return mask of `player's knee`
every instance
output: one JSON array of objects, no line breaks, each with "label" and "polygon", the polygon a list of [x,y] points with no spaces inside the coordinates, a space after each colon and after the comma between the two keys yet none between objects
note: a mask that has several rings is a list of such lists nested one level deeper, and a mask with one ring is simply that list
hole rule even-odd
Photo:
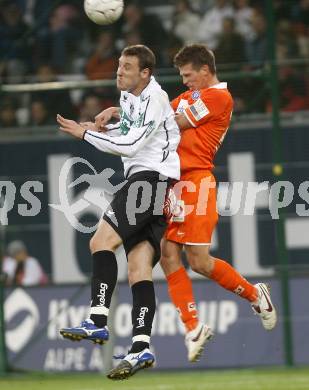
[{"label": "player's knee", "polygon": [[182,266],[182,264],[178,257],[165,255],[161,253],[160,264],[165,276],[167,276],[176,271]]},{"label": "player's knee", "polygon": [[131,286],[136,283],[140,281],[141,279],[139,271],[135,269],[130,269],[129,267],[128,272],[128,277],[129,285]]},{"label": "player's knee", "polygon": [[135,264],[131,265],[131,267],[129,263],[128,270],[128,277],[129,285],[131,286],[135,284],[136,283],[146,280],[151,280],[152,278],[152,267],[143,266],[141,267],[133,265]]},{"label": "player's knee", "polygon": [[93,253],[104,250],[115,251],[118,247],[120,244],[117,239],[117,238],[112,235],[105,236],[104,238],[99,237],[95,234],[90,240],[89,245],[91,253]]},{"label": "player's knee", "polygon": [[163,241],[161,243],[161,253],[160,264],[162,269],[166,276],[176,271],[182,266],[181,253],[181,247],[174,243]]},{"label": "player's knee", "polygon": [[90,239],[89,244],[90,251],[92,254],[100,250],[102,250],[102,248],[100,249],[98,249],[98,241],[96,237],[94,236]]}]

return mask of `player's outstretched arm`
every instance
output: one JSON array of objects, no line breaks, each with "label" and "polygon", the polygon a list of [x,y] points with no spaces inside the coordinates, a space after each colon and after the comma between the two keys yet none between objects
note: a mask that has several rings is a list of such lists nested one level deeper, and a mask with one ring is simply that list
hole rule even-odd
[{"label": "player's outstretched arm", "polygon": [[[130,131],[126,134],[119,134],[118,136],[112,137],[108,133],[99,133],[86,130],[84,136],[84,140],[91,144],[101,151],[126,157],[133,157],[153,136],[157,131],[162,121],[164,110],[164,106],[161,100],[156,97],[158,96],[148,96],[146,107],[142,120],[132,124]],[[115,125],[119,127],[119,124]],[[106,126],[112,126],[111,124]]]},{"label": "player's outstretched arm", "polygon": [[113,118],[119,119],[120,115],[120,108],[118,107],[109,107],[109,108],[104,110],[95,117],[95,123],[96,127],[100,129],[101,128],[103,127]]},{"label": "player's outstretched arm", "polygon": [[73,120],[70,120],[63,117],[59,114],[57,114],[57,121],[60,126],[60,130],[77,138],[82,139],[86,130],[83,127]]},{"label": "player's outstretched arm", "polygon": [[89,129],[87,130],[96,131],[100,131],[99,127],[98,129],[94,122],[90,122],[88,121],[86,122],[80,122],[79,125],[83,127],[85,130]]}]

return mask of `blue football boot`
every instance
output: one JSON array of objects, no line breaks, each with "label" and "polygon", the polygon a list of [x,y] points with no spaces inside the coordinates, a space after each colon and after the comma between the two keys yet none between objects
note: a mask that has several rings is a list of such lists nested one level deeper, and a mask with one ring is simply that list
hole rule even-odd
[{"label": "blue football boot", "polygon": [[114,380],[122,380],[127,379],[132,376],[137,372],[143,369],[149,368],[154,366],[155,361],[155,357],[153,353],[147,348],[142,351],[137,353],[130,353],[125,356],[117,357],[122,359],[119,364],[108,373],[107,378]]},{"label": "blue football boot", "polygon": [[79,341],[83,339],[92,340],[95,344],[99,344],[101,345],[107,342],[109,338],[109,332],[107,326],[102,328],[98,328],[91,319],[87,319],[82,322],[80,326],[76,327],[68,328],[64,328],[60,329],[60,334],[65,338],[69,339],[73,341]]}]

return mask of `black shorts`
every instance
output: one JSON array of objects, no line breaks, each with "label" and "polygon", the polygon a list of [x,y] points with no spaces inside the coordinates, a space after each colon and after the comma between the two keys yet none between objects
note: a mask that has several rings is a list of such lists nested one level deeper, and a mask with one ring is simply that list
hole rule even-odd
[{"label": "black shorts", "polygon": [[166,194],[171,182],[171,180],[154,171],[142,171],[130,176],[126,184],[115,194],[114,198],[104,214],[103,219],[111,225],[121,238],[127,255],[139,243],[143,241],[148,241],[153,247],[155,251],[153,262],[154,266],[159,260],[161,255],[160,242],[167,227],[167,223],[163,211]]}]

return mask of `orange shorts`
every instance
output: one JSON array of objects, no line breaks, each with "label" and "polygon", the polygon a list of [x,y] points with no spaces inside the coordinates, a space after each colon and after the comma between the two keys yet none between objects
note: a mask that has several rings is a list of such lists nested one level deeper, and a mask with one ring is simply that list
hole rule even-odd
[{"label": "orange shorts", "polygon": [[181,180],[175,185],[173,189],[177,199],[177,205],[174,209],[174,214],[171,219],[164,237],[168,240],[190,245],[210,245],[212,234],[217,223],[218,219],[216,200],[216,182],[214,177],[210,171],[206,170],[199,170],[186,173],[181,176]]}]

